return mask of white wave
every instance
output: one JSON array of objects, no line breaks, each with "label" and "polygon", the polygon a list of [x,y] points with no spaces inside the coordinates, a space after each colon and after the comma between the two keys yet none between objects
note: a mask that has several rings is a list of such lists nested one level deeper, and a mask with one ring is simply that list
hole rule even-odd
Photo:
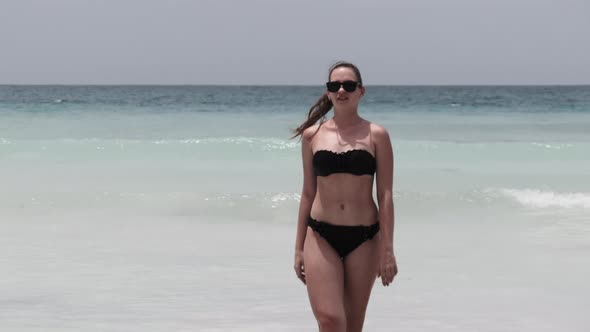
[{"label": "white wave", "polygon": [[564,208],[590,208],[590,193],[579,192],[577,193],[558,193],[551,191],[546,191],[535,189],[510,189],[505,188],[497,190],[499,193],[517,201],[519,203],[527,207],[540,208],[549,208],[553,207]]},{"label": "white wave", "polygon": [[294,193],[281,193],[273,195],[270,199],[271,203],[272,201],[271,207],[274,208],[278,207],[280,204],[286,201],[294,201],[299,202],[301,198],[302,197],[298,194]]},{"label": "white wave", "polygon": [[7,140],[3,138],[0,138],[0,145],[7,145],[12,144],[12,142]]},{"label": "white wave", "polygon": [[263,203],[271,203],[274,207],[279,205],[284,202],[291,202],[289,201],[300,202],[300,194],[294,193],[281,193],[251,194],[244,194],[219,194],[207,195],[200,198],[204,201],[217,202],[243,202],[246,204],[251,204],[251,202],[255,201]]},{"label": "white wave", "polygon": [[549,149],[553,149],[557,150],[571,148],[573,147],[573,144],[553,144],[541,143],[534,142],[532,145],[543,148]]},{"label": "white wave", "polygon": [[[170,145],[209,145],[222,144],[240,146],[248,146],[266,151],[281,150],[286,150],[297,149],[300,144],[296,141],[292,141],[283,139],[266,137],[221,137],[217,138],[179,139],[144,140],[136,139],[114,139],[92,138],[78,138],[80,139],[67,138],[55,140],[47,140],[71,144],[78,144],[97,143],[122,145],[141,144]],[[0,137],[0,144],[11,144],[11,142]]]},{"label": "white wave", "polygon": [[276,150],[295,149],[300,145],[296,142],[282,139],[265,137],[220,137],[218,138],[186,139],[184,140],[162,140],[154,141],[155,144],[220,144],[241,145],[245,145],[259,147],[265,150]]}]

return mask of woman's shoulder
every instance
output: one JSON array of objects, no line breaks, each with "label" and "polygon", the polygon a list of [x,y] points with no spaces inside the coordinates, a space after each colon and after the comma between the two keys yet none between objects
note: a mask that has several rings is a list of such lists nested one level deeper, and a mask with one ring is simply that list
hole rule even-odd
[{"label": "woman's shoulder", "polygon": [[378,124],[373,122],[369,122],[370,130],[372,138],[378,142],[384,140],[389,140],[389,134],[386,128]]},{"label": "woman's shoulder", "polygon": [[315,124],[305,129],[302,134],[302,137],[304,140],[311,141],[314,136],[318,131],[319,127],[319,124]]}]

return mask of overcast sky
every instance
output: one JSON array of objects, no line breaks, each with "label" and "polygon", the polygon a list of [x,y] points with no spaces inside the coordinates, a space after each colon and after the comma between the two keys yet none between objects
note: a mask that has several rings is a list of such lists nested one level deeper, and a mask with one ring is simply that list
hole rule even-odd
[{"label": "overcast sky", "polygon": [[366,85],[383,84],[590,84],[590,0],[293,0],[0,0],[0,84],[323,84],[329,65],[340,58],[359,65]]}]

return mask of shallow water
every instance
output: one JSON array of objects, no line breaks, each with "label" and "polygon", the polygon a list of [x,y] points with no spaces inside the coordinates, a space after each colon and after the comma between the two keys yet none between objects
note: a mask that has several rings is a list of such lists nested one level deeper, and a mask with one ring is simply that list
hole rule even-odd
[{"label": "shallow water", "polygon": [[[297,140],[288,140],[289,130],[301,121],[320,88],[308,87],[1,87],[0,92],[0,243],[2,274],[0,278],[0,325],[8,331],[296,331],[316,329],[305,290],[292,271],[293,242],[301,182],[300,147]],[[367,314],[366,330],[436,331],[584,331],[588,328],[590,236],[590,91],[588,87],[371,87],[360,108],[364,117],[388,128],[395,151],[396,254],[401,272],[389,289],[376,283]]]}]

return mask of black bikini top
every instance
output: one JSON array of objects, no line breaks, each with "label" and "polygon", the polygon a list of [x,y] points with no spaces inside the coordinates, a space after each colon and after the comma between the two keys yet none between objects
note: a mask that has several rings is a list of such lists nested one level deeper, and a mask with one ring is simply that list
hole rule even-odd
[{"label": "black bikini top", "polygon": [[328,150],[319,150],[314,153],[312,161],[315,175],[318,176],[327,176],[336,173],[347,173],[355,175],[373,175],[376,171],[376,161],[372,154],[366,150],[354,149],[338,153]]}]

